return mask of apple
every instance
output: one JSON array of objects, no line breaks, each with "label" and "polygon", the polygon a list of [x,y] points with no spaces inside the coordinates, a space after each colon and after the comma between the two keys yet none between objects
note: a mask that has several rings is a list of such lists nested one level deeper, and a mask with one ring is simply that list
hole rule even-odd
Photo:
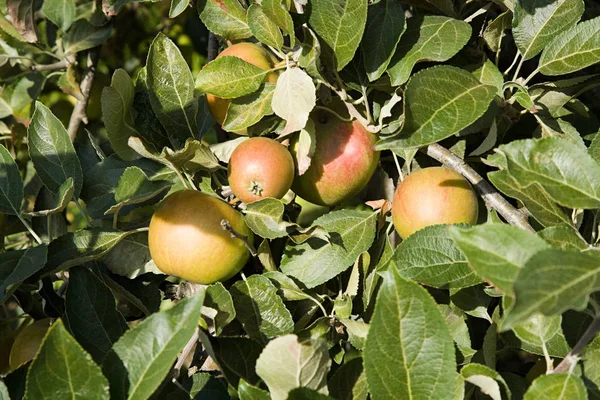
[{"label": "apple", "polygon": [[450,169],[443,167],[429,167],[414,172],[407,176],[398,186],[394,195],[392,206],[392,218],[396,230],[402,238],[406,238],[416,231],[430,225],[462,223],[476,224],[478,215],[478,203],[476,194],[468,181],[460,174]]},{"label": "apple", "polygon": [[246,224],[242,215],[225,202],[215,197],[193,190],[182,190],[174,193],[165,198],[152,217],[149,229],[148,243],[151,255],[158,268],[166,274],[176,276],[195,283],[208,284],[229,279],[241,270],[248,260],[250,253],[241,239],[231,237],[230,233],[223,229],[221,221],[226,219],[235,231],[247,237],[249,242],[253,243],[253,234]]},{"label": "apple", "polygon": [[246,140],[239,144],[232,153],[228,166],[228,176],[231,189],[237,198],[244,202],[248,203],[269,197],[280,199],[288,192],[294,179],[294,161],[287,147],[272,139],[263,137],[255,137]]},{"label": "apple", "polygon": [[[370,133],[358,121],[346,122],[328,113],[319,111],[313,114],[315,125],[316,146],[309,168],[301,175],[297,175],[291,188],[298,195],[309,202],[323,206],[330,206],[338,204],[357,194],[364,188],[372,176],[377,166],[380,154],[373,149],[378,137]],[[290,147],[294,158],[298,147],[299,134],[292,136]]]}]

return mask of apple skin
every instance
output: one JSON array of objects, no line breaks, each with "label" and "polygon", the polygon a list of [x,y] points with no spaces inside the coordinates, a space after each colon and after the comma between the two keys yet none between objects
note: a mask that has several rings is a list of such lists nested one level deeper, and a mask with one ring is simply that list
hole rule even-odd
[{"label": "apple skin", "polygon": [[[380,155],[374,148],[377,139],[375,135],[367,131],[358,121],[346,122],[324,112],[319,112],[314,115],[316,138],[317,142],[310,166],[303,175],[297,175],[291,189],[298,195],[309,202],[323,206],[330,206],[338,204],[360,192],[366,185],[372,176],[378,164]],[[295,159],[299,136],[295,134],[291,140],[290,148]]]},{"label": "apple skin", "polygon": [[241,214],[224,201],[195,190],[182,190],[169,195],[161,204],[153,216],[150,223],[148,241],[151,256],[159,269],[166,274],[176,276],[195,283],[208,284],[229,279],[241,270],[248,260],[250,255],[242,240],[231,237],[230,233],[224,230],[221,225],[221,220],[226,219],[235,231],[248,237],[249,242],[253,243],[253,234],[246,224]]},{"label": "apple skin", "polygon": [[[259,45],[253,43],[241,42],[228,47],[219,54],[217,58],[224,56],[235,56],[264,70],[271,69],[276,60],[269,52]],[[231,99],[223,99],[207,93],[206,98],[209,110],[214,119],[222,126],[225,120]],[[272,72],[265,77],[265,82],[275,83],[278,77],[278,73]],[[235,133],[245,135],[247,134],[246,129]]]},{"label": "apple skin", "polygon": [[9,361],[10,369],[12,371],[32,360],[35,356],[40,347],[43,340],[51,324],[51,320],[47,318],[47,319],[38,320],[23,328],[16,337],[11,349]]},{"label": "apple skin", "polygon": [[443,167],[431,167],[422,169],[410,174],[398,185],[393,199],[392,210],[392,217],[395,228],[399,235],[404,239],[418,230],[431,225],[461,223],[476,224],[478,215],[478,203],[476,194],[468,181],[460,174],[450,169]]},{"label": "apple skin", "polygon": [[246,203],[250,203],[268,197],[280,199],[290,190],[293,181],[295,168],[293,158],[286,147],[275,140],[263,137],[254,137],[244,141],[236,147],[231,156],[228,166],[228,176],[231,189],[237,198]]}]

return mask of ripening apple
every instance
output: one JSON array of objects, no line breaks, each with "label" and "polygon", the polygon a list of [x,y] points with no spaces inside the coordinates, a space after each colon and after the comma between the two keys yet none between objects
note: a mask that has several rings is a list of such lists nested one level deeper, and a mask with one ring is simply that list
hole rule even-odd
[{"label": "ripening apple", "polygon": [[418,230],[431,225],[461,223],[476,224],[478,215],[478,204],[476,194],[468,181],[460,174],[450,169],[443,167],[429,167],[414,172],[409,175],[398,185],[393,199],[392,210],[392,218],[396,230],[402,238],[406,238]]},{"label": "ripening apple", "polygon": [[248,260],[250,254],[242,240],[237,238],[232,238],[230,233],[223,229],[221,221],[226,219],[235,231],[247,237],[251,244],[253,240],[253,234],[247,226],[242,215],[225,202],[219,199],[195,190],[182,190],[169,195],[161,204],[152,217],[149,229],[148,242],[151,255],[158,268],[166,274],[176,276],[195,283],[208,284],[229,279],[241,270]]},{"label": "ripening apple", "polygon": [[[268,51],[259,45],[247,42],[241,42],[228,47],[219,54],[217,58],[225,56],[235,56],[264,70],[271,69],[276,61],[275,57],[271,55]],[[226,118],[231,99],[223,99],[210,94],[206,94],[207,104],[213,118],[222,126]],[[265,78],[266,82],[276,83],[278,76],[276,72],[269,72]],[[246,130],[233,133],[246,134]]]},{"label": "ripening apple", "polygon": [[[292,188],[297,195],[312,203],[324,206],[336,205],[357,194],[364,188],[372,176],[379,161],[379,152],[374,150],[374,146],[377,140],[376,136],[368,131],[358,121],[346,122],[326,112],[317,112],[312,115],[315,125],[316,148],[309,167],[304,174],[296,176]],[[294,158],[298,147],[299,134],[292,136],[290,147]]]},{"label": "ripening apple", "polygon": [[294,161],[287,147],[272,139],[263,137],[254,137],[244,141],[235,148],[231,155],[228,166],[228,178],[231,189],[237,198],[246,203],[250,203],[261,199],[270,197],[280,199],[290,190],[294,177]]}]

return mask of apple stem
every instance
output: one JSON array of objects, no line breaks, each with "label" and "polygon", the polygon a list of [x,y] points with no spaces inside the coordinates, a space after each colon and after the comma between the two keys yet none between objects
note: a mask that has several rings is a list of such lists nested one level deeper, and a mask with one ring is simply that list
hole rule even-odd
[{"label": "apple stem", "polygon": [[257,251],[249,241],[247,236],[235,231],[228,221],[224,218],[221,222],[221,225],[223,229],[229,232],[232,238],[236,238],[242,240],[249,251],[253,257],[257,257]]}]

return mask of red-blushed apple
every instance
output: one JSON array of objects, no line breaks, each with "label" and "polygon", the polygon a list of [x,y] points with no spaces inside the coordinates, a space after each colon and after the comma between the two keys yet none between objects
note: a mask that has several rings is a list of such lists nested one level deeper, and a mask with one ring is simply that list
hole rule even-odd
[{"label": "red-blushed apple", "polygon": [[228,166],[228,176],[231,189],[237,198],[244,202],[248,203],[269,197],[280,199],[287,193],[291,186],[294,178],[294,161],[287,147],[272,139],[263,137],[255,137],[244,141],[238,145],[231,155]]},{"label": "red-blushed apple", "polygon": [[151,255],[158,268],[166,274],[176,276],[195,283],[208,284],[229,279],[241,270],[248,260],[250,253],[241,239],[231,237],[230,233],[222,228],[221,221],[226,219],[232,228],[240,234],[247,236],[249,242],[253,243],[253,234],[246,224],[242,215],[225,202],[219,199],[195,190],[182,190],[169,195],[161,204],[152,217],[149,229],[148,242]]},{"label": "red-blushed apple", "polygon": [[[346,122],[326,112],[320,111],[312,114],[315,125],[316,148],[309,167],[303,175],[297,175],[292,186],[295,193],[309,202],[324,206],[336,205],[357,194],[364,188],[372,176],[377,166],[380,154],[373,149],[378,137],[370,133],[358,121]],[[290,147],[294,158],[298,147],[299,134],[292,136]]]},{"label": "red-blushed apple", "polygon": [[429,167],[414,172],[409,175],[398,185],[393,199],[392,210],[392,216],[395,229],[402,238],[406,238],[418,230],[431,225],[460,223],[475,224],[478,216],[478,203],[476,194],[468,181],[460,174],[450,169],[443,167]]}]

